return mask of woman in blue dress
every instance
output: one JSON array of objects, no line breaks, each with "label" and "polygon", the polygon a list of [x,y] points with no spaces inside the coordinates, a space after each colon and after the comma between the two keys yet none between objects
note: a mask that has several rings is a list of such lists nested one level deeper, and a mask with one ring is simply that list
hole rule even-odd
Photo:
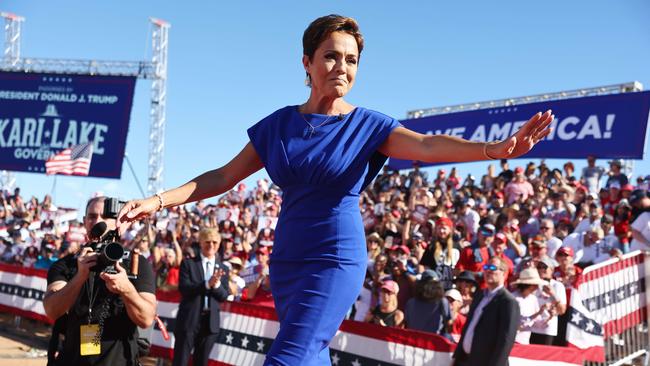
[{"label": "woman in blue dress", "polygon": [[281,108],[248,129],[249,142],[240,153],[226,165],[198,176],[184,185],[146,199],[127,202],[117,220],[122,223],[134,221],[158,210],[199,200],[225,193],[240,181],[264,167],[273,182],[282,188],[283,197],[270,264],[271,288],[281,328],[266,358],[265,365],[330,365],[328,345],[360,291],[366,270],[365,236],[359,209],[359,195],[375,176],[388,157],[429,162],[456,162],[519,157],[524,154],[550,132],[551,111],[536,114],[517,132],[506,140],[487,143],[472,142],[447,135],[424,135],[406,129],[395,119],[375,111],[351,105],[343,99],[353,86],[363,48],[363,40],[355,19],[336,15],[331,15],[315,19],[303,34],[303,63],[311,93],[306,103]]}]

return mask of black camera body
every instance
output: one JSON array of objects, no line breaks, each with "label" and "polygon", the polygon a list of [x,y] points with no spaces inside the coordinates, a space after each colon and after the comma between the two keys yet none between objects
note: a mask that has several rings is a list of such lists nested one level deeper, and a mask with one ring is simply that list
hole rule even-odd
[{"label": "black camera body", "polygon": [[[116,273],[115,264],[121,260],[123,260],[125,256],[128,258],[130,253],[122,247],[118,240],[119,236],[114,229],[100,237],[98,241],[92,242],[88,244],[98,256],[96,265],[91,268],[91,271],[97,272]],[[97,225],[92,229],[94,230]]]},{"label": "black camera body", "polygon": [[[122,267],[127,271],[127,276],[131,279],[137,279],[138,254],[125,250],[120,241],[120,236],[118,230],[112,230],[106,231],[107,227],[106,222],[99,222],[93,226],[89,235],[92,241],[86,245],[92,248],[94,252],[98,254],[97,264],[90,269],[94,272],[103,272],[111,274],[117,274],[115,267],[116,263],[120,262]],[[102,216],[105,219],[116,219],[119,212],[125,202],[119,200],[115,198],[109,197],[104,200],[104,208]]]}]

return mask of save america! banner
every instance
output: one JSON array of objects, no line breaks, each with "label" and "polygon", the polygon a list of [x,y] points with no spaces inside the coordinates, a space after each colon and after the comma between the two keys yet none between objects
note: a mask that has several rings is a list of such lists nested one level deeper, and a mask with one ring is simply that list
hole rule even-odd
[{"label": "save america! banner", "polygon": [[[478,142],[486,142],[505,139],[520,128],[524,123],[536,113],[552,109],[555,116],[551,126],[553,131],[527,154],[525,158],[586,158],[589,154],[602,158],[642,159],[650,106],[650,92],[638,92],[576,98],[552,101],[437,115],[400,121],[404,126],[420,133],[433,135],[444,134],[451,135]],[[391,159],[389,165],[394,169],[408,169],[413,165],[410,161]]]}]

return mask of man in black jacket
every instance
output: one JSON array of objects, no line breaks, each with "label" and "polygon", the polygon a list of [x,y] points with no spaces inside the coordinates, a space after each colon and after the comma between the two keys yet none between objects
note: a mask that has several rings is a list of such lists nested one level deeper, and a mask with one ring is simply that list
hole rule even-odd
[{"label": "man in black jacket", "polygon": [[454,366],[468,366],[472,365],[493,366],[507,366],[509,354],[513,346],[520,319],[520,310],[517,302],[508,290],[504,288],[505,272],[508,266],[500,257],[492,257],[484,267],[484,277],[488,288],[477,293],[472,302],[466,325],[463,330],[460,340],[454,354]]},{"label": "man in black jacket", "polygon": [[200,231],[199,238],[201,254],[193,258],[185,258],[181,263],[179,279],[179,290],[182,297],[176,319],[174,331],[175,339],[173,366],[186,366],[193,348],[193,366],[203,366],[208,365],[209,355],[213,345],[217,339],[220,327],[220,302],[225,301],[229,294],[228,287],[228,270],[219,260],[217,253],[222,239],[215,228],[205,228]]}]

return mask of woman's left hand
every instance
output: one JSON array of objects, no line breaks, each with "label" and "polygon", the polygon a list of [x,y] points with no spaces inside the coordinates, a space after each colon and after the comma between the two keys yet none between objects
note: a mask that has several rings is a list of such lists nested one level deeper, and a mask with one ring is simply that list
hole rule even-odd
[{"label": "woman's left hand", "polygon": [[551,109],[544,113],[538,112],[515,133],[507,139],[498,143],[488,144],[485,151],[490,158],[497,159],[509,159],[516,158],[525,154],[531,150],[534,146],[551,132],[550,124],[554,118]]}]

